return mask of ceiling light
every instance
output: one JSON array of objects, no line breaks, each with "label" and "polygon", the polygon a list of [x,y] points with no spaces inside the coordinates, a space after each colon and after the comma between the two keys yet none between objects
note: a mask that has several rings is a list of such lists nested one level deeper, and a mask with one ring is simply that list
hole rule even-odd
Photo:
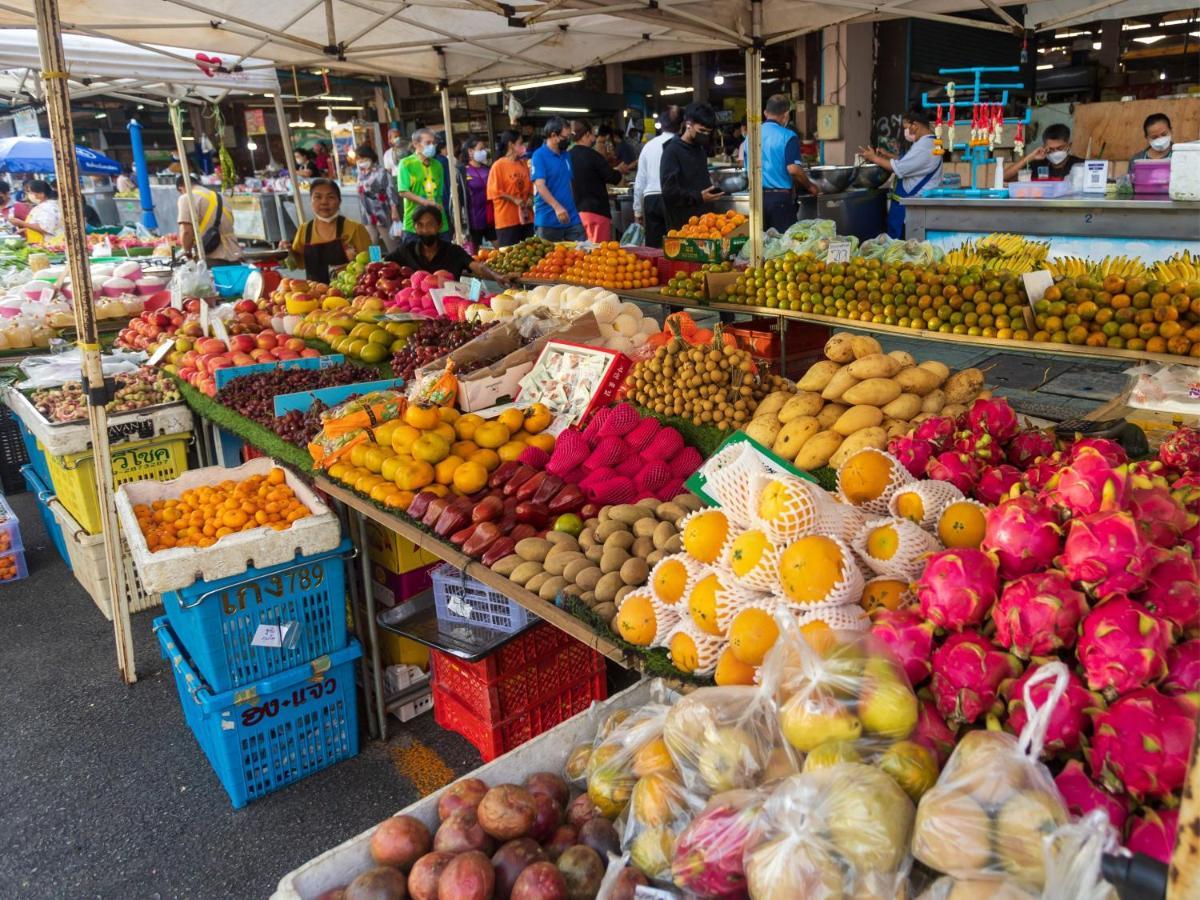
[{"label": "ceiling light", "polygon": [[537,110],[544,112],[575,113],[584,114],[592,112],[589,108],[566,107],[551,106],[540,106]]},{"label": "ceiling light", "polygon": [[675,86],[668,86],[659,92],[660,96],[668,96],[693,92],[693,87]]},{"label": "ceiling light", "polygon": [[328,109],[335,110],[350,111],[361,112],[363,106],[341,105],[333,105],[328,107]]},{"label": "ceiling light", "polygon": [[272,93],[264,93],[263,97],[270,98],[274,98],[276,94]]},{"label": "ceiling light", "polygon": [[1165,38],[1167,35],[1146,35],[1148,36],[1137,37],[1133,39],[1135,42],[1148,45],[1153,44]]},{"label": "ceiling light", "polygon": [[311,99],[322,101],[342,101],[347,102],[356,99],[351,96],[342,96],[322,94]]},{"label": "ceiling light", "polygon": [[498,93],[502,91],[503,87],[497,83],[492,85],[483,85],[467,88],[467,94],[474,96]]},{"label": "ceiling light", "polygon": [[190,136],[183,136],[181,141],[188,142],[192,142],[195,140],[194,137]]},{"label": "ceiling light", "polygon": [[103,119],[107,118],[107,113],[102,112],[100,113],[95,114],[95,118],[98,119]]},{"label": "ceiling light", "polygon": [[1161,71],[1159,76],[1159,80],[1164,81],[1167,79],[1167,74],[1165,71]]},{"label": "ceiling light", "polygon": [[138,104],[137,107],[138,110],[144,110],[144,104]]},{"label": "ceiling light", "polygon": [[295,121],[289,122],[289,128],[311,128],[315,127],[315,123],[303,120],[297,120]]},{"label": "ceiling light", "polygon": [[1097,51],[1102,48],[1102,42],[1092,42],[1092,49]]},{"label": "ceiling light", "polygon": [[257,143],[253,141],[248,141],[246,144],[246,148],[251,151],[254,151],[258,149]]},{"label": "ceiling light", "polygon": [[725,80],[724,75],[718,73],[713,76],[713,83],[718,86],[724,85]]},{"label": "ceiling light", "polygon": [[655,112],[652,114],[652,118],[656,119],[659,117],[659,113]]},{"label": "ceiling light", "polygon": [[570,73],[558,76],[551,76],[539,79],[535,79],[510,83],[509,88],[515,90],[528,89],[555,85],[575,83],[582,81],[584,78],[584,73]]},{"label": "ceiling light", "polygon": [[1038,71],[1049,70],[1056,67],[1052,64],[1041,64],[1036,67]]},{"label": "ceiling light", "polygon": [[[1139,30],[1152,27],[1149,23],[1129,23],[1123,25],[1122,30],[1127,31]],[[1172,23],[1164,23],[1168,25]]]},{"label": "ceiling light", "polygon": [[328,114],[324,121],[324,126],[326,130],[334,130],[338,125],[337,119],[331,114]]}]

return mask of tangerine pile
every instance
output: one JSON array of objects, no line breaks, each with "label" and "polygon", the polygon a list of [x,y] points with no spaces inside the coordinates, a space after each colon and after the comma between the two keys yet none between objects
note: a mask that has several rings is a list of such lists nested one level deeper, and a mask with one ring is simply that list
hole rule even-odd
[{"label": "tangerine pile", "polygon": [[0,558],[0,581],[12,580],[16,578],[18,573],[17,560],[17,554],[13,553]]},{"label": "tangerine pile", "polygon": [[725,213],[705,213],[699,216],[692,216],[682,228],[669,230],[666,236],[678,238],[715,239],[726,237],[749,221],[745,215],[728,209]]},{"label": "tangerine pile", "polygon": [[623,248],[615,241],[601,244],[589,252],[571,248],[558,247],[540,261],[530,273],[531,277],[568,283],[603,287],[610,290],[624,290],[649,287],[657,285],[657,274],[652,260],[641,258]]},{"label": "tangerine pile", "polygon": [[240,482],[230,480],[186,490],[176,499],[157,500],[148,505],[134,505],[134,513],[151,552],[178,547],[209,547],[226,535],[261,527],[269,527],[277,531],[287,530],[291,524],[312,514],[286,483],[284,470],[277,466],[265,475],[254,475]]}]

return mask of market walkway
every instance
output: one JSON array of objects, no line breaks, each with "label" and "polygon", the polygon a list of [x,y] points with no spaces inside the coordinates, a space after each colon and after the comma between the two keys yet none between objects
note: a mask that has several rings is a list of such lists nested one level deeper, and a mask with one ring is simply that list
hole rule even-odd
[{"label": "market walkway", "polygon": [[62,563],[46,536],[31,493],[8,497],[20,519],[30,577],[0,589],[0,628],[4,681],[0,691],[0,861],[0,898],[79,898],[245,900],[268,897],[283,874],[417,799],[419,785],[426,792],[481,763],[477,751],[461,738],[437,728],[430,714],[402,726],[392,719],[392,741],[367,743],[358,757],[235,811],[185,724],[169,669],[165,669],[150,627],[153,611],[132,618],[140,681],[131,688],[123,687],[115,671],[112,629]]}]

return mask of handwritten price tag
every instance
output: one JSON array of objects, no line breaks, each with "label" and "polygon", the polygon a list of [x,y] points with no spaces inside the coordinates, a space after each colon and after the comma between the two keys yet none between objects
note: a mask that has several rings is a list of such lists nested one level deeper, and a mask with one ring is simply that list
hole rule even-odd
[{"label": "handwritten price tag", "polygon": [[277,648],[283,647],[283,633],[281,627],[277,625],[261,624],[257,627],[251,642],[252,646],[260,647]]},{"label": "handwritten price tag", "polygon": [[229,342],[229,335],[224,322],[218,318],[214,318],[212,321],[213,336],[222,341],[228,348]]},{"label": "handwritten price tag", "polygon": [[827,252],[826,263],[845,263],[849,262],[851,255],[851,246],[849,242],[845,241],[834,241],[829,244]]},{"label": "handwritten price tag", "polygon": [[211,321],[210,323],[211,313],[210,308],[206,300],[202,298],[199,305],[199,322],[203,335],[210,336]]},{"label": "handwritten price tag", "polygon": [[168,338],[163,340],[153,354],[148,358],[147,364],[152,366],[162,361],[162,360],[172,348],[174,344],[174,339]]}]

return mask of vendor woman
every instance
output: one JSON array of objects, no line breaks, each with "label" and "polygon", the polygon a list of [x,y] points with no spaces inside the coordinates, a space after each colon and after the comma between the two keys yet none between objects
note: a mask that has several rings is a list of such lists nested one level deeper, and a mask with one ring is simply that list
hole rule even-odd
[{"label": "vendor woman", "polygon": [[899,159],[880,149],[860,148],[860,154],[869,162],[895,174],[887,217],[887,234],[894,239],[903,239],[905,229],[905,208],[902,200],[926,193],[941,186],[942,157],[933,153],[935,145],[928,112],[921,109],[912,109],[902,117],[904,138],[911,146]]},{"label": "vendor woman", "polygon": [[1147,144],[1146,148],[1133,157],[1131,161],[1169,159],[1172,155],[1172,125],[1168,116],[1162,113],[1153,113],[1145,119],[1143,125],[1143,131]]},{"label": "vendor woman", "polygon": [[16,227],[25,229],[27,242],[40,243],[62,230],[62,217],[57,193],[46,180],[35,179],[26,183],[25,198],[34,205],[23,218],[15,210],[9,213],[8,220]]},{"label": "vendor woman", "polygon": [[459,280],[466,271],[479,278],[508,284],[516,280],[515,275],[503,275],[495,272],[482,261],[476,261],[462,248],[441,237],[439,233],[442,221],[440,208],[436,206],[420,206],[413,212],[412,223],[415,239],[406,242],[384,258],[416,271],[434,272],[441,271],[449,272],[454,280]]},{"label": "vendor woman", "polygon": [[307,279],[327,284],[330,280],[331,268],[349,263],[358,253],[367,251],[371,244],[371,239],[364,225],[340,215],[341,191],[336,181],[320,178],[312,182],[309,196],[313,218],[301,225],[291,241],[282,241],[279,247],[290,251],[290,264],[294,266],[302,263]]}]

